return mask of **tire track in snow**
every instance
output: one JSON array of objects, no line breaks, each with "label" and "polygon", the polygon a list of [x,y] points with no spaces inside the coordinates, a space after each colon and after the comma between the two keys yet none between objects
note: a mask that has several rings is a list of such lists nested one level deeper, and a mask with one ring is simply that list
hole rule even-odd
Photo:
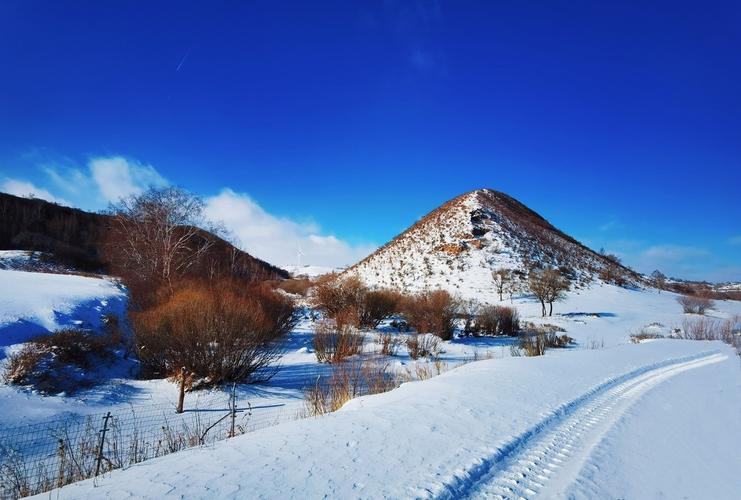
[{"label": "tire track in snow", "polygon": [[586,459],[605,433],[638,398],[653,387],[682,372],[725,360],[727,356],[715,351],[648,365],[607,381],[578,398],[560,407],[545,419],[508,443],[491,456],[485,458],[447,483],[438,498],[459,498],[463,497],[480,498],[528,499],[548,494],[566,486],[576,477]]}]

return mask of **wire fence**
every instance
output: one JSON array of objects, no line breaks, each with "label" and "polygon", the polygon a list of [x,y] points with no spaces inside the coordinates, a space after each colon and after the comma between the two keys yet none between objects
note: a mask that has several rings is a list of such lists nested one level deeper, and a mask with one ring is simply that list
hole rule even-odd
[{"label": "wire fence", "polygon": [[124,411],[100,413],[83,416],[77,415],[51,421],[0,429],[0,499],[13,499],[40,493],[113,470],[195,446],[209,445],[224,439],[299,418],[297,407],[280,404],[257,406],[239,406],[234,396],[226,403],[217,401],[177,414],[170,405],[136,406]]}]

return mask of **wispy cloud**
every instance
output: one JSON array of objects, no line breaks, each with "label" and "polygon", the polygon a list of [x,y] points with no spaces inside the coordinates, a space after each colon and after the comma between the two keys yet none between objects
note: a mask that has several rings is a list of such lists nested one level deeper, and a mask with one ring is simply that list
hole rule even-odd
[{"label": "wispy cloud", "polygon": [[251,254],[278,265],[296,264],[299,245],[303,253],[302,262],[322,266],[339,267],[352,264],[372,252],[376,247],[371,244],[354,245],[332,235],[324,234],[316,223],[301,223],[288,218],[276,216],[267,212],[247,194],[234,192],[230,189],[224,189],[216,196],[206,199],[206,215],[213,221],[222,223],[235,238],[237,246]]},{"label": "wispy cloud", "polygon": [[101,208],[110,202],[114,202],[124,197],[142,192],[150,186],[161,187],[169,183],[153,166],[122,156],[92,157],[84,168],[55,165],[47,162],[41,168],[48,186],[40,187],[25,179],[6,179],[1,187],[3,191],[22,196],[30,195],[59,203],[88,209]]},{"label": "wispy cloud", "polygon": [[61,204],[69,204],[64,200],[54,195],[47,190],[39,187],[30,182],[16,179],[6,178],[0,186],[0,191],[17,196],[43,199],[44,200]]},{"label": "wispy cloud", "polygon": [[737,235],[730,238],[729,237],[728,243],[731,245],[737,246],[741,245],[741,235]]}]

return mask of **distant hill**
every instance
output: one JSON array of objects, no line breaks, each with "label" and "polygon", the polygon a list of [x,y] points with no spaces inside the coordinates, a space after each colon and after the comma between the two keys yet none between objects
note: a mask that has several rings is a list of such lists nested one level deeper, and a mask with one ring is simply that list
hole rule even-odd
[{"label": "distant hill", "polygon": [[510,196],[490,189],[479,189],[456,197],[431,212],[401,234],[344,273],[357,275],[370,285],[412,291],[435,288],[441,288],[468,296],[476,296],[493,288],[492,269],[508,268],[519,272],[519,280],[524,282],[528,270],[534,267],[560,268],[578,287],[600,279],[607,281],[603,276],[617,273],[627,283],[642,283],[644,278],[607,256],[594,251],[557,229],[541,216]]},{"label": "distant hill", "polygon": [[[111,267],[115,267],[115,263],[106,262],[102,250],[102,243],[110,226],[110,217],[59,205],[38,199],[31,199],[0,193],[0,250],[31,250],[51,253],[60,262],[84,271],[104,271]],[[289,278],[288,272],[243,252],[218,236],[204,231],[201,236],[214,240],[201,264],[189,270],[189,277],[201,277],[217,275],[226,275],[247,281],[256,281]]]}]

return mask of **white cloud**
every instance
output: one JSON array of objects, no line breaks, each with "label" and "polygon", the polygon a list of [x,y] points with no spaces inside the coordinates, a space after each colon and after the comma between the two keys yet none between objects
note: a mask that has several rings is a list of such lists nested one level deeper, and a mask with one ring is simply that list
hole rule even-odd
[{"label": "white cloud", "polygon": [[354,245],[330,235],[322,235],[319,227],[313,223],[300,223],[287,218],[278,217],[267,212],[246,194],[237,193],[229,189],[224,189],[216,196],[206,199],[206,216],[215,222],[220,222],[235,236],[237,245],[244,250],[253,255],[276,265],[288,265],[297,263],[297,252],[300,245],[303,254],[302,263],[320,266],[339,267],[353,264],[376,249],[374,245]]},{"label": "white cloud", "polygon": [[39,188],[24,180],[9,179],[1,186],[5,192],[20,192],[26,195],[32,192],[37,197],[59,202],[63,199],[55,193],[59,193],[73,205],[85,209],[100,209],[110,202],[115,202],[124,197],[141,193],[151,186],[160,187],[166,186],[168,182],[154,167],[123,156],[111,156],[90,158],[85,168],[64,167],[47,164],[41,167],[47,178],[48,189]]},{"label": "white cloud", "polygon": [[40,188],[29,182],[21,180],[6,178],[0,188],[1,191],[14,195],[22,197],[28,197],[39,198],[48,201],[66,205],[68,203],[62,199],[55,196],[46,189]]},{"label": "white cloud", "polygon": [[120,156],[104,158],[95,158],[91,159],[88,166],[93,180],[102,198],[108,202],[117,201],[128,196],[141,193],[150,186],[160,187],[166,185],[167,181],[150,165],[140,163]]},{"label": "white cloud", "polygon": [[728,243],[735,246],[741,245],[741,235],[739,235],[729,238]]}]

